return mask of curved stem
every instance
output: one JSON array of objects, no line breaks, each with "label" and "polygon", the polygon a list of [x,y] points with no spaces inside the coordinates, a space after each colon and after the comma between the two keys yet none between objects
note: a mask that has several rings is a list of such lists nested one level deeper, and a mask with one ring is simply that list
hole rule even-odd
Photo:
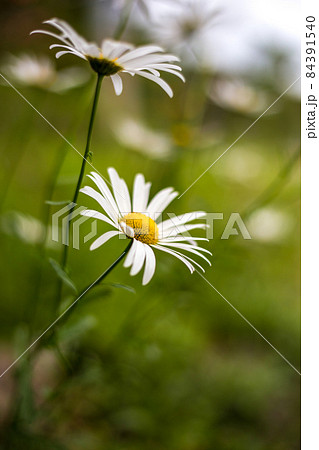
[{"label": "curved stem", "polygon": [[[77,298],[60,317],[64,316],[64,321],[69,317],[71,308],[73,312],[74,311],[74,307],[78,304],[79,300],[81,299],[104,279],[119,263],[125,256],[129,251],[133,243],[133,239],[130,239],[130,241],[126,248],[122,253],[104,272],[91,284],[84,289],[82,291],[78,297]],[[57,318],[56,322],[59,320]]]},{"label": "curved stem", "polygon": [[[77,183],[74,193],[72,201],[74,205],[70,210],[68,215],[64,241],[66,243],[63,248],[61,263],[62,269],[65,270],[67,263],[68,256],[70,228],[72,217],[79,192],[84,176],[87,159],[89,155],[91,139],[98,101],[103,77],[102,75],[98,74],[95,91],[91,114],[88,130],[87,136],[87,140],[84,154],[80,171]],[[54,306],[55,310],[57,309],[59,304],[62,292],[63,285],[61,279],[58,279],[56,298]]]},{"label": "curved stem", "polygon": [[256,210],[264,206],[272,201],[278,194],[288,179],[290,174],[295,166],[295,163],[299,160],[300,156],[300,147],[298,146],[286,164],[281,170],[273,181],[268,186],[251,204],[241,215],[241,217],[246,219]]},{"label": "curved stem", "polygon": [[[89,156],[90,150],[91,139],[98,101],[102,82],[103,78],[103,75],[98,74],[94,97],[91,114],[88,130],[86,146],[78,179],[72,201],[73,204],[76,204],[79,193],[80,188],[82,183],[85,171],[87,160]],[[65,242],[69,242],[70,223],[71,223],[73,213],[75,206],[73,206],[70,210],[68,217],[68,223],[66,231],[67,235],[67,238]],[[68,245],[65,245],[63,250],[62,261],[61,265],[64,270],[67,264],[68,252]]]},{"label": "curved stem", "polygon": [[122,36],[125,31],[129,21],[131,15],[136,3],[136,0],[131,2],[131,5],[128,6],[126,13],[121,19],[114,33],[113,39],[114,38],[115,40],[119,40]]}]

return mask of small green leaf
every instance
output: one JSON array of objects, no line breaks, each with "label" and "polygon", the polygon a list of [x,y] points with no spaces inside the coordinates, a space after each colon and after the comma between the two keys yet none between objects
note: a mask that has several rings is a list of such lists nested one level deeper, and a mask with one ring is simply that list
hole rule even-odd
[{"label": "small green leaf", "polygon": [[93,152],[91,151],[89,151],[87,157],[88,160],[91,161],[92,161],[93,157]]},{"label": "small green leaf", "polygon": [[59,340],[64,344],[68,344],[80,339],[83,336],[89,331],[94,328],[97,322],[96,318],[92,316],[88,315],[80,318],[77,322],[70,324],[66,325],[59,330],[58,329]]},{"label": "small green leaf", "polygon": [[49,262],[59,278],[68,286],[75,292],[77,292],[77,289],[75,285],[69,276],[62,268],[58,262],[51,258],[49,258]]},{"label": "small green leaf", "polygon": [[58,206],[70,204],[71,202],[70,200],[60,201],[55,201],[47,200],[46,199],[45,204],[54,206]]},{"label": "small green leaf", "polygon": [[95,300],[104,297],[104,298],[110,296],[111,292],[111,288],[106,286],[102,284],[101,285],[96,287],[96,289],[91,291],[88,293],[86,298],[91,301],[91,300]]},{"label": "small green leaf", "polygon": [[117,283],[110,283],[110,287],[111,286],[115,288],[125,289],[126,290],[132,293],[136,294],[136,292],[134,288],[130,286]]}]

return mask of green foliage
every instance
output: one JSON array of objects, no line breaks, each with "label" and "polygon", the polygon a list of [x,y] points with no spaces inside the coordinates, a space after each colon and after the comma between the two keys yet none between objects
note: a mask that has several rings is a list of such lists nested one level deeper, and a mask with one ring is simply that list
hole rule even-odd
[{"label": "green foliage", "polygon": [[52,258],[50,258],[49,261],[57,276],[62,280],[64,284],[71,288],[76,294],[77,290],[77,289],[74,283],[69,276],[62,268],[61,266],[57,261]]},{"label": "green foliage", "polygon": [[[47,348],[37,351],[37,346],[0,380],[1,449],[136,450],[299,450],[299,375],[197,274],[191,275],[179,261],[164,254],[157,254],[156,276],[148,286],[142,288],[140,275],[132,278],[121,263],[103,283],[78,302],[71,314],[42,339]],[[298,148],[300,131],[299,102],[295,97],[285,96],[188,191],[167,210],[176,214],[197,210],[224,213],[224,219],[214,221],[214,238],[206,246],[213,252],[212,268],[207,268],[205,276],[264,336],[298,368],[300,359],[299,248],[299,217],[300,189]],[[67,273],[59,263],[62,245],[47,239],[46,246],[41,248],[41,240],[20,238],[30,229],[20,217],[17,233],[15,210],[44,223],[43,205],[62,206],[69,203],[60,199],[72,198],[82,159],[15,93],[6,86],[1,86],[0,150],[3,158],[0,167],[0,199],[1,365],[3,369],[74,301],[79,292],[95,280],[123,251],[123,242],[114,239],[95,251],[89,252],[90,242],[80,244],[80,250],[71,249]],[[163,187],[173,186],[182,194],[251,124],[260,113],[215,102],[210,94],[219,80],[227,80],[227,75],[197,70],[186,73],[186,85],[167,76],[176,96],[171,100],[152,83],[127,76],[123,96],[115,97],[110,80],[104,79],[92,140],[93,166],[105,176],[107,167],[114,166],[131,187],[135,173],[140,172],[152,183],[152,195]],[[22,92],[80,152],[84,151],[89,109],[94,87],[93,82],[79,91],[72,91],[60,96],[25,87]],[[267,80],[251,77],[244,81],[270,105],[282,92],[274,86],[283,73],[273,72]],[[245,240],[239,235],[226,240],[220,239],[231,212],[240,212],[252,236],[252,240]],[[50,200],[48,183],[62,151],[65,160]],[[58,280],[62,280],[63,301],[57,310],[55,300]],[[80,193],[77,204],[96,208],[96,203]],[[134,119],[133,131],[129,133],[121,125],[129,118]],[[90,234],[91,221],[81,224],[81,236]],[[143,40],[143,34],[132,32],[132,40]],[[107,225],[99,222],[98,231],[105,232]],[[20,339],[18,349],[12,342],[15,335]],[[63,357],[71,369],[63,367]],[[46,17],[59,15],[53,10]]]}]

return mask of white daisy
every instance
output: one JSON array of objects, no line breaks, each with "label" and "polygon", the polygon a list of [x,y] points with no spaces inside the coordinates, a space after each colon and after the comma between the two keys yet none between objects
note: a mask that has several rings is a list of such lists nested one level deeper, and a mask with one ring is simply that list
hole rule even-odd
[{"label": "white daisy", "polygon": [[176,0],[174,4],[170,4],[168,9],[162,15],[158,15],[157,22],[158,26],[155,28],[155,32],[160,40],[170,46],[175,46],[188,44],[200,35],[206,32],[212,25],[220,11],[211,0]]},{"label": "white daisy", "polygon": [[3,68],[6,74],[12,77],[17,82],[22,85],[27,85],[45,88],[49,87],[55,82],[57,74],[53,64],[49,58],[36,56],[34,55],[22,54],[18,56],[10,55],[7,63]]},{"label": "white daisy", "polygon": [[171,254],[183,262],[193,274],[196,266],[205,271],[197,262],[179,251],[180,250],[193,254],[202,258],[210,264],[210,262],[202,253],[212,254],[207,250],[198,246],[197,241],[208,239],[183,235],[194,229],[204,229],[208,226],[203,223],[189,223],[195,220],[206,216],[205,212],[199,211],[188,213],[161,221],[161,215],[168,205],[175,199],[178,194],[173,188],[169,187],[159,191],[149,202],[149,195],[151,183],[146,183],[143,175],[139,173],[135,176],[132,201],[125,181],[121,179],[114,168],[109,168],[108,171],[113,191],[113,194],[103,179],[93,171],[89,176],[96,185],[100,192],[87,185],[79,191],[96,200],[104,210],[106,214],[90,209],[82,211],[82,215],[101,220],[115,228],[115,230],[105,232],[95,240],[89,250],[95,250],[113,237],[123,235],[134,240],[125,260],[124,267],[131,267],[130,275],[135,275],[140,272],[145,264],[143,279],[143,285],[147,284],[154,275],[156,263],[154,252],[155,249]]},{"label": "white daisy", "polygon": [[7,61],[3,66],[3,71],[18,84],[25,86],[29,86],[36,87],[59,93],[62,93],[82,85],[87,82],[89,78],[87,72],[77,67],[70,67],[65,69],[57,70],[51,60],[45,56],[39,56],[24,53],[17,56],[10,55]]},{"label": "white daisy", "polygon": [[103,41],[100,48],[94,43],[86,42],[67,22],[55,18],[44,22],[56,28],[60,34],[45,30],[36,30],[31,33],[40,33],[48,35],[58,39],[61,43],[51,45],[49,49],[56,48],[60,49],[56,54],[57,59],[66,54],[72,54],[88,61],[94,71],[101,75],[111,77],[114,87],[116,95],[120,95],[123,89],[122,80],[119,73],[124,72],[128,73],[133,76],[136,74],[146,78],[156,83],[171,97],[173,96],[172,90],[168,84],[161,79],[160,71],[168,72],[176,76],[185,81],[181,72],[182,68],[172,62],[179,61],[179,58],[173,55],[163,53],[163,49],[155,45],[147,45],[136,48],[131,44],[108,39]]}]

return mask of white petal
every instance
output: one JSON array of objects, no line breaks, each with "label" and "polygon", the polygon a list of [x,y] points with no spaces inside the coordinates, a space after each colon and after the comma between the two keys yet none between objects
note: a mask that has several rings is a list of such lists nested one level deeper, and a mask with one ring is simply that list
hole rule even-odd
[{"label": "white petal", "polygon": [[69,45],[57,44],[53,44],[49,46],[49,49],[60,48],[66,49],[68,50],[75,51],[74,47],[73,47]]},{"label": "white petal", "polygon": [[151,53],[159,52],[163,52],[163,50],[161,47],[157,46],[147,45],[149,46],[143,46],[130,51],[123,56],[119,58],[118,63],[121,65],[126,62]]},{"label": "white petal", "polygon": [[118,231],[110,231],[103,234],[98,238],[94,241],[90,247],[90,250],[95,250],[106,242],[113,237],[122,233]]},{"label": "white petal", "polygon": [[118,96],[122,93],[123,87],[123,85],[121,77],[117,74],[113,75],[111,75],[111,79],[113,83],[114,89],[117,96]]},{"label": "white petal", "polygon": [[156,220],[171,202],[177,197],[178,193],[176,192],[172,192],[174,188],[166,188],[162,190],[152,199],[152,200],[148,206],[147,208],[147,212],[151,214],[154,221],[155,220]]},{"label": "white petal", "polygon": [[121,64],[122,62],[122,66],[126,69],[130,70],[131,69],[136,69],[150,65],[175,61],[179,61],[179,58],[173,55],[163,54],[157,55],[159,54],[149,54],[151,55],[147,55],[137,58],[131,60],[124,64],[121,57],[119,60],[119,64]]},{"label": "white petal", "polygon": [[105,215],[97,211],[88,209],[83,211],[82,210],[81,215],[84,216],[89,217],[104,221],[105,222],[109,224],[118,228],[118,224],[115,222],[111,220]]},{"label": "white petal", "polygon": [[85,57],[75,50],[71,51],[61,51],[56,53],[55,57],[58,59],[62,56],[66,54],[72,54],[86,60],[86,58]]},{"label": "white petal", "polygon": [[134,47],[132,44],[120,42],[108,39],[102,42],[102,47],[101,45],[103,56],[108,59],[113,60],[120,57],[126,52]]},{"label": "white petal", "polygon": [[106,183],[100,175],[95,172],[91,172],[91,174],[87,176],[92,179],[96,185],[100,190],[102,194],[110,204],[110,208],[113,212],[114,220],[117,221],[119,214],[119,210],[115,200],[111,192]]},{"label": "white petal", "polygon": [[[177,251],[170,248],[164,247],[162,247],[158,244],[157,243],[158,248],[169,250],[171,252],[173,252],[174,256],[178,257],[179,255],[179,259],[183,258],[184,259],[192,266],[195,271],[193,264],[200,268],[204,273],[205,271],[201,265],[199,264],[194,260],[187,255],[181,253]],[[184,263],[186,262],[184,261],[183,261]]]},{"label": "white petal", "polygon": [[147,244],[143,244],[142,242],[138,241],[136,241],[137,244],[133,262],[130,273],[131,276],[133,276],[140,272],[143,266],[145,258],[145,248]]},{"label": "white petal", "polygon": [[159,77],[157,77],[148,73],[139,71],[136,71],[137,74],[154,82],[160,86],[168,95],[171,99],[173,96],[173,92],[169,85],[163,80]]},{"label": "white petal", "polygon": [[164,68],[168,69],[172,69],[178,71],[182,71],[182,68],[179,66],[175,64],[163,63],[154,63],[156,64],[147,65],[149,66],[156,69],[161,70],[165,69]]},{"label": "white petal", "polygon": [[109,168],[108,171],[112,185],[113,189],[114,196],[118,205],[119,209],[122,214],[126,214],[131,212],[131,204],[130,195],[126,184],[124,180],[120,178],[118,174],[114,168]]},{"label": "white petal", "polygon": [[151,212],[157,212],[158,207],[164,199],[168,198],[171,193],[173,192],[173,188],[172,187],[168,187],[161,190],[154,196],[147,207],[147,212],[153,213]]},{"label": "white petal", "polygon": [[211,255],[212,255],[210,251],[207,250],[200,247],[195,248],[197,247],[188,244],[170,243],[166,243],[166,244],[161,241],[160,244],[166,246],[168,246],[170,248],[179,248],[179,249],[187,251],[196,255],[204,259],[210,266],[211,264],[211,262],[203,255],[199,252],[201,251],[205,252]]},{"label": "white petal", "polygon": [[96,200],[110,217],[116,222],[117,222],[117,218],[113,218],[114,215],[113,210],[110,209],[110,205],[107,199],[98,192],[91,187],[89,186],[85,186],[84,188],[80,189],[80,192],[87,195]]},{"label": "white petal", "polygon": [[163,222],[158,224],[158,225],[163,231],[169,229],[169,228],[173,228],[177,225],[182,225],[187,223],[188,222],[199,219],[206,216],[206,212],[202,211],[195,211],[193,212],[187,213],[176,216],[171,217]]},{"label": "white petal", "polygon": [[97,58],[100,56],[100,50],[97,46],[96,44],[90,43],[92,44],[86,43],[84,50],[86,55],[88,55],[92,57]]},{"label": "white petal", "polygon": [[171,69],[163,68],[158,68],[162,71],[165,72],[170,73],[176,76],[182,80],[184,82],[186,81],[184,76],[180,73],[177,71]]},{"label": "white petal", "polygon": [[144,70],[149,72],[155,76],[158,77],[162,76],[161,75],[159,71],[155,69],[148,67],[144,67],[146,68],[141,68],[140,70],[144,71]]},{"label": "white petal", "polygon": [[151,184],[152,183],[145,183],[145,180],[143,175],[138,173],[135,177],[134,181],[133,192],[133,211],[136,212],[144,213],[146,211],[149,195]]},{"label": "white petal", "polygon": [[177,225],[166,230],[162,232],[160,228],[159,231],[160,239],[174,236],[190,231],[194,229],[207,229],[209,226],[205,224],[193,224],[189,225]]},{"label": "white petal", "polygon": [[153,245],[151,246],[157,249],[170,254],[174,256],[179,259],[187,266],[191,273],[193,273],[195,269],[194,268],[192,264],[187,260],[185,256],[180,254],[180,253],[175,251],[168,248],[163,247],[157,244],[155,245]]},{"label": "white petal", "polygon": [[129,267],[133,264],[135,253],[137,246],[137,240],[134,240],[132,245],[130,249],[123,265],[125,268]]},{"label": "white petal", "polygon": [[[160,240],[160,243],[180,242],[187,242],[191,241],[194,242],[202,240],[203,241],[210,241],[206,238],[196,237],[178,236],[172,236],[174,237],[170,237],[163,239]],[[191,245],[198,245],[197,243],[193,244]]]},{"label": "white petal", "polygon": [[149,283],[154,274],[156,266],[156,260],[155,255],[151,247],[147,245],[145,247],[145,267],[142,284],[145,285]]},{"label": "white petal", "polygon": [[158,210],[154,216],[156,218],[153,220],[156,220],[167,207],[178,195],[178,193],[176,192],[172,192],[167,198],[162,201],[158,208]]},{"label": "white petal", "polygon": [[134,238],[134,229],[128,225],[123,221],[121,221],[120,224],[120,226],[123,231],[128,237],[133,238]]},{"label": "white petal", "polygon": [[31,35],[34,34],[44,34],[52,37],[57,39],[66,44],[69,44],[69,42],[61,36],[57,35],[58,34],[45,30],[41,30],[35,30],[30,33]]}]

